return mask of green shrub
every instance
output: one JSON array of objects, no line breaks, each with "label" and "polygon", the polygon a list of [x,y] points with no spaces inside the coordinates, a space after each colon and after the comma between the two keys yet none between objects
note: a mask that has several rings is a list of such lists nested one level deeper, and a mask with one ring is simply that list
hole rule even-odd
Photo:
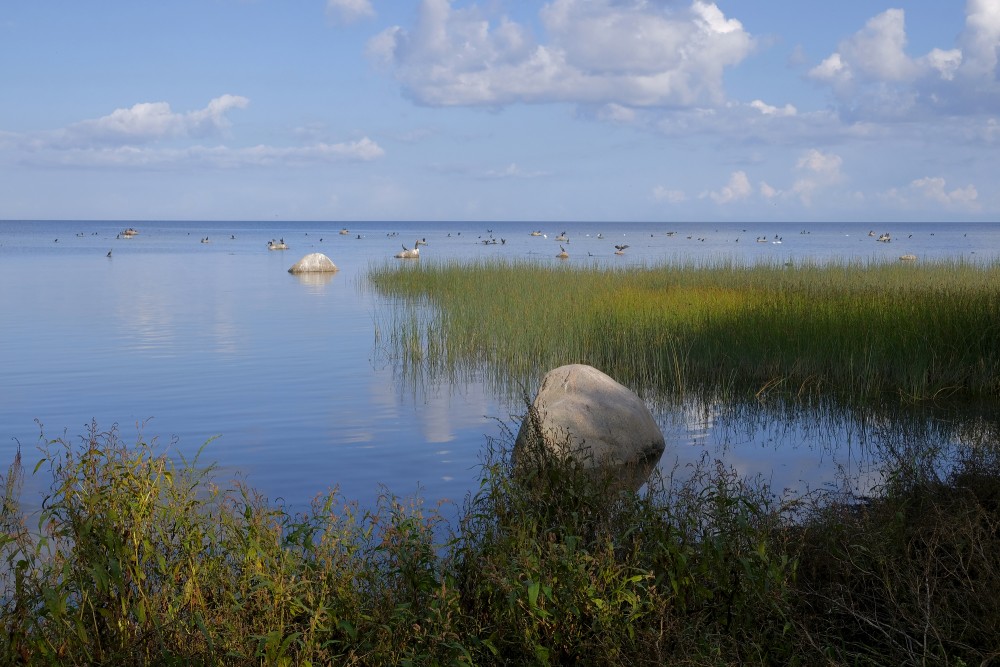
[{"label": "green shrub", "polygon": [[318,496],[308,511],[297,515],[270,503],[243,483],[217,487],[212,467],[169,457],[152,440],[125,446],[115,428],[102,432],[94,424],[79,443],[43,439],[40,466],[53,480],[33,527],[19,507],[22,474],[19,453],[5,478],[0,531],[0,662],[7,664],[109,665],[508,664],[736,665],[741,664],[983,664],[1000,654],[1000,610],[994,593],[1000,586],[1000,460],[991,428],[983,428],[981,445],[950,463],[903,457],[889,463],[885,485],[868,500],[821,495],[783,499],[712,461],[652,479],[640,495],[621,491],[610,482],[538,452],[530,466],[514,468],[510,454],[511,433],[485,447],[479,488],[468,497],[455,524],[438,510],[385,493],[375,507],[362,508],[331,493]]}]

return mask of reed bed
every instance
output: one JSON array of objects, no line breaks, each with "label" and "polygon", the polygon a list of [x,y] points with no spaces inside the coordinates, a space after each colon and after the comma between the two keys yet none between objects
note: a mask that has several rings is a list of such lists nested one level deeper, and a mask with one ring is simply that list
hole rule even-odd
[{"label": "reed bed", "polygon": [[694,391],[734,398],[768,394],[833,396],[863,403],[895,396],[905,402],[995,397],[1000,389],[1000,265],[954,260],[919,263],[738,264],[730,261],[621,268],[560,266],[527,261],[482,260],[471,262],[426,263],[401,269],[387,264],[370,268],[369,277],[376,290],[392,298],[390,347],[404,368],[454,374],[475,368],[516,392],[550,368],[567,363],[588,363],[645,392],[675,397]]}]

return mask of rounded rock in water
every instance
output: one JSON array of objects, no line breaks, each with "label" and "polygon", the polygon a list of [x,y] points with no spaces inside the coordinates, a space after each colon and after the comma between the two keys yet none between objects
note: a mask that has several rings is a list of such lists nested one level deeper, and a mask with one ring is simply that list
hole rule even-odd
[{"label": "rounded rock in water", "polygon": [[296,274],[301,273],[329,273],[338,271],[338,267],[327,256],[322,253],[311,253],[302,258],[287,271],[290,273]]},{"label": "rounded rock in water", "polygon": [[594,367],[581,364],[571,364],[554,369],[546,374],[525,418],[522,422],[514,447],[515,466],[520,466],[531,460],[531,446],[538,446],[561,459],[572,458],[586,469],[612,474],[614,485],[636,491],[644,484],[665,450],[665,442],[662,433],[648,408],[637,394]]}]

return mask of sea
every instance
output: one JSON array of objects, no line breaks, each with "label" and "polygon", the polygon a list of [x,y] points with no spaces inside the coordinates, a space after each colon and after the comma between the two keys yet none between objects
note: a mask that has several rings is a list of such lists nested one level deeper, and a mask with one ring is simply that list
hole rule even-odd
[{"label": "sea", "polygon": [[[44,497],[50,482],[44,470],[31,474],[46,440],[80,441],[94,423],[100,431],[115,429],[125,442],[152,441],[165,453],[214,466],[213,479],[222,487],[244,482],[270,501],[297,511],[330,491],[367,507],[390,495],[458,506],[478,487],[485,449],[514,432],[525,410],[472,378],[412,380],[386,342],[385,325],[397,305],[367,284],[370,268],[400,262],[434,263],[486,257],[588,266],[647,266],[673,262],[777,262],[788,264],[831,261],[898,262],[904,254],[922,261],[945,258],[990,262],[1000,260],[1000,223],[942,223],[446,222],[383,222],[6,220],[0,226],[0,474],[20,451],[26,467],[25,503]],[[656,414],[668,444],[660,469],[672,475],[699,461],[718,460],[741,476],[761,479],[776,490],[800,493],[838,486],[848,476],[863,492],[880,484],[884,471],[867,455],[879,430],[848,422],[818,429],[819,418],[804,414],[742,420],[716,405],[686,405]],[[340,269],[334,274],[293,275],[287,270],[304,255],[325,253]],[[393,255],[421,241],[419,260],[398,260]],[[285,242],[286,250],[269,250],[268,242]]]}]

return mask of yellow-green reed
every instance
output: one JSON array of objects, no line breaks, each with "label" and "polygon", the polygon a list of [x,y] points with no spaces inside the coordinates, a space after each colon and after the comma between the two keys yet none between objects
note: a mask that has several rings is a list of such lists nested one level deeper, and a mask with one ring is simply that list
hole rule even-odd
[{"label": "yellow-green reed", "polygon": [[370,267],[369,276],[377,291],[400,299],[392,315],[393,348],[407,368],[456,373],[473,367],[509,389],[525,385],[549,368],[568,363],[589,363],[643,391],[675,396],[694,391],[740,396],[777,392],[783,395],[822,394],[863,401],[894,394],[908,401],[995,396],[1000,388],[1000,264],[952,260],[917,263],[851,262],[746,265],[727,261],[616,268],[554,265],[528,261],[483,260],[470,262],[425,263],[400,269],[387,264]]}]

